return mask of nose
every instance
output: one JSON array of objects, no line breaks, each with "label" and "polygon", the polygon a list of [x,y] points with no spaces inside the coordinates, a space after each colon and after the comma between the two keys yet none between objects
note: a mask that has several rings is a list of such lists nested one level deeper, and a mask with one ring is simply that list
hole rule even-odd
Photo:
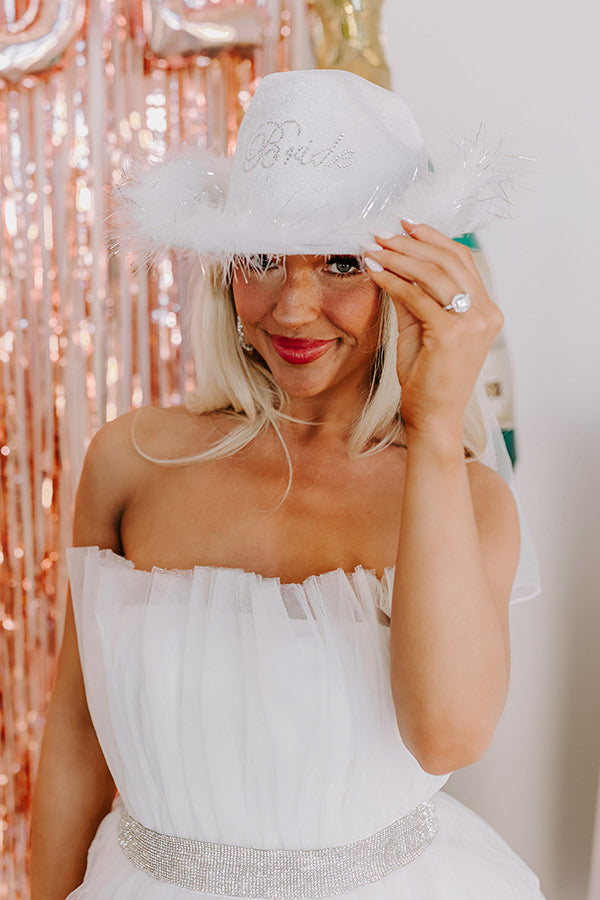
[{"label": "nose", "polygon": [[280,287],[275,304],[272,310],[272,317],[280,325],[290,330],[296,329],[317,320],[321,314],[320,305],[320,292],[314,281],[314,274],[312,267],[294,263],[289,263],[286,267],[286,276]]}]

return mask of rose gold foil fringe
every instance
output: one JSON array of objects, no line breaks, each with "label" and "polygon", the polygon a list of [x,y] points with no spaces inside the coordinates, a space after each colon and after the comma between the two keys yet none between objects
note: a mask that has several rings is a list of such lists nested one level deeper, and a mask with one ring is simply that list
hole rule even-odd
[{"label": "rose gold foil fringe", "polygon": [[[160,158],[168,148],[184,143],[232,153],[240,120],[260,77],[268,71],[307,65],[303,0],[255,0],[242,5],[256,9],[264,19],[263,41],[253,46],[226,45],[181,58],[149,52],[141,3],[151,12],[152,0],[100,0],[86,5],[85,20],[60,59],[49,69],[35,70],[35,48],[46,38],[34,21],[35,2],[0,0],[0,56],[16,34],[31,38],[29,56],[14,65],[10,81],[0,81],[0,183],[2,202],[0,231],[0,565],[0,900],[27,899],[30,800],[63,627],[67,583],[63,550],[70,542],[74,495],[87,444],[98,426],[131,408],[150,403],[179,404],[192,378],[191,354],[185,328],[185,302],[190,268],[167,253],[153,273],[131,272],[124,259],[108,257],[107,244],[108,193],[130,157]],[[39,6],[50,20],[58,6],[47,0]],[[241,4],[222,0],[234,17]]]}]

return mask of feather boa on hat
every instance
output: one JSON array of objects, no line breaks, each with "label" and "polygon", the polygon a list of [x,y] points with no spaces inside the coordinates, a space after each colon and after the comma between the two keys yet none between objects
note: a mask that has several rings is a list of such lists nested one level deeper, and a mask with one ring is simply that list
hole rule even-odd
[{"label": "feather boa on hat", "polygon": [[226,203],[233,158],[220,157],[203,150],[185,148],[150,166],[140,161],[134,163],[122,184],[113,190],[112,252],[132,252],[137,264],[152,265],[169,249],[180,253],[191,252],[207,263],[218,263],[227,274],[235,261],[251,266],[253,257],[260,253],[277,256],[293,253],[361,253],[361,243],[379,230],[401,232],[400,218],[427,223],[452,238],[477,230],[495,217],[508,215],[515,178],[526,170],[531,160],[511,152],[505,136],[491,140],[482,126],[473,140],[459,141],[433,171],[420,172],[401,193],[395,184],[377,185],[367,203],[352,216],[341,219],[339,212],[309,199],[304,213],[286,213],[285,203],[269,217],[255,210],[228,210]]}]

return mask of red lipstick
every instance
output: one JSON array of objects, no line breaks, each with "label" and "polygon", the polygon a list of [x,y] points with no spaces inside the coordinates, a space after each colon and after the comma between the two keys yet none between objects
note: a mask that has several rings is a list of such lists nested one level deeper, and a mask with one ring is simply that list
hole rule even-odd
[{"label": "red lipstick", "polygon": [[288,338],[278,335],[271,334],[270,336],[274,349],[283,360],[294,365],[302,365],[313,361],[323,355],[330,346],[336,342],[336,339],[326,340],[316,340],[300,338]]}]

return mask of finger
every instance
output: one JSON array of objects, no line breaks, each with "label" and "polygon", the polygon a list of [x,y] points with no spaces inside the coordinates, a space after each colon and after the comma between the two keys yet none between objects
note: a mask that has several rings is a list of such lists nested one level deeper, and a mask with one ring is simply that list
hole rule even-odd
[{"label": "finger", "polygon": [[473,288],[469,277],[464,274],[464,270],[455,277],[449,274],[439,265],[426,260],[418,259],[395,250],[382,249],[381,251],[368,251],[368,256],[372,257],[388,271],[407,281],[416,283],[442,306],[446,306],[456,294]]},{"label": "finger", "polygon": [[[420,258],[426,258],[437,259],[440,265],[444,259],[450,263],[457,259],[469,271],[477,277],[478,271],[469,248],[449,238],[430,226],[423,224],[415,224],[403,219],[403,225],[407,233],[406,237],[400,236],[388,239],[376,235],[377,242],[384,245],[395,245],[398,240],[398,249],[404,244],[403,252],[413,252]],[[437,255],[431,255],[435,249],[439,251]],[[405,250],[407,246],[411,248],[410,251]]]},{"label": "finger", "polygon": [[491,309],[484,311],[474,306],[464,316],[448,311],[419,286],[405,280],[386,269],[380,271],[368,271],[371,277],[379,287],[387,292],[399,313],[399,322],[401,312],[406,309],[417,319],[430,335],[437,335],[438,339],[457,338],[462,342],[466,337],[470,345],[474,347],[484,340],[488,349],[503,325],[503,316],[497,306],[491,303]]},{"label": "finger", "polygon": [[468,265],[464,260],[460,251],[455,251],[453,247],[435,245],[407,236],[399,236],[389,239],[383,239],[376,236],[377,243],[383,248],[390,249],[409,257],[436,265],[441,269],[447,272],[461,290],[465,290],[467,286],[474,290],[481,281],[472,258]]},{"label": "finger", "polygon": [[443,327],[448,324],[446,317],[449,315],[438,302],[418,285],[404,279],[385,268],[381,271],[367,269],[369,275],[378,286],[388,293],[395,305],[402,304],[420,321],[428,324],[432,327]]},{"label": "finger", "polygon": [[411,238],[417,242],[425,241],[437,245],[446,247],[460,258],[464,265],[476,276],[479,274],[473,255],[469,247],[445,235],[438,230],[423,223],[406,223],[411,225],[411,230],[407,233]]}]

